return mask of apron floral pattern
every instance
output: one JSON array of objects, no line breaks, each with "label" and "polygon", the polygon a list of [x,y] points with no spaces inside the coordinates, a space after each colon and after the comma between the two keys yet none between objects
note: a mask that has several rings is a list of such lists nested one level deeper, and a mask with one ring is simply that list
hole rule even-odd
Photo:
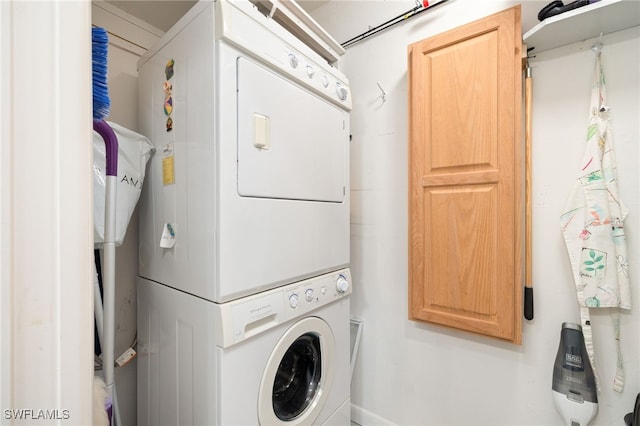
[{"label": "apron floral pattern", "polygon": [[596,53],[595,79],[591,94],[591,103],[585,153],[581,168],[560,220],[567,251],[571,264],[581,312],[581,320],[588,353],[595,373],[595,364],[589,314],[589,308],[614,308],[613,316],[618,354],[617,370],[613,388],[621,393],[625,382],[619,345],[619,313],[617,308],[630,309],[631,304],[626,242],[623,223],[628,210],[620,199],[618,191],[616,165],[611,134],[609,127],[609,108],[606,104],[605,78],[602,65],[601,53],[598,49]]}]

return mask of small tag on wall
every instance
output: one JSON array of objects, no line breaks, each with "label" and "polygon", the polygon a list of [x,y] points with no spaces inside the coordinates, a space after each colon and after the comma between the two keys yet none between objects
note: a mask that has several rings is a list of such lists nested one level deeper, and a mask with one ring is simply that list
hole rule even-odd
[{"label": "small tag on wall", "polygon": [[172,143],[166,144],[163,148],[162,171],[163,181],[163,185],[167,186],[175,183],[174,152]]}]

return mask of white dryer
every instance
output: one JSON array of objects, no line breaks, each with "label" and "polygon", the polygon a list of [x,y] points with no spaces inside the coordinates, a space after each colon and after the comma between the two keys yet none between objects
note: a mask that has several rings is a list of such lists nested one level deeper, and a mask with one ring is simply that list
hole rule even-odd
[{"label": "white dryer", "polygon": [[342,48],[293,2],[233,0],[197,3],[139,62],[139,128],[155,144],[156,152],[150,162],[140,202],[140,276],[214,302],[221,303],[339,269],[349,265],[349,112],[352,106],[347,78],[333,65]]},{"label": "white dryer", "polygon": [[174,425],[184,426],[193,425],[314,425],[350,426],[349,298],[351,290],[349,269],[345,269],[222,304],[213,303],[139,277],[139,330],[138,382],[141,386],[138,395],[138,426]]}]

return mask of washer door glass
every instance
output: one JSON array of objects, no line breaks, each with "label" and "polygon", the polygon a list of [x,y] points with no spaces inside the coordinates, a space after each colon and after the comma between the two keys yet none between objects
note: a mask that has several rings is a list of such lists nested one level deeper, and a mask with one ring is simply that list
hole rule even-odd
[{"label": "washer door glass", "polygon": [[315,398],[322,375],[322,358],[319,336],[308,332],[295,340],[285,353],[277,369],[274,381],[272,399],[274,412],[280,420],[289,421],[300,415]]},{"label": "washer door glass", "polygon": [[322,411],[333,381],[335,357],[335,340],[329,325],[319,317],[306,317],[296,322],[286,330],[274,347],[264,370],[258,394],[258,417],[260,425],[297,425],[312,425]]}]

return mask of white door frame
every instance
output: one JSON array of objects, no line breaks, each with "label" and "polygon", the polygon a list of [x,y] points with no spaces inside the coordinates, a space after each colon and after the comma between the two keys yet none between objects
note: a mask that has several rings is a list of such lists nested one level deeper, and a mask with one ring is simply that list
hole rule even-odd
[{"label": "white door frame", "polygon": [[91,2],[55,0],[48,2],[0,1],[0,170],[0,392],[0,424],[45,424],[91,424],[93,362],[93,297],[92,278],[93,264],[91,102]]}]

